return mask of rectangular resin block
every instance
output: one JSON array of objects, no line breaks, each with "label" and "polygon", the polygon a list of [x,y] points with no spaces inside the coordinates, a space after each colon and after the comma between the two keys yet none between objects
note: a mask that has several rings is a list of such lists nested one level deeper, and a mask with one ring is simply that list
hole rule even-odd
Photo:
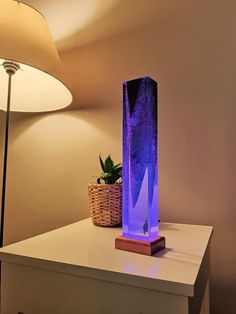
[{"label": "rectangular resin block", "polygon": [[157,193],[158,177],[158,168],[157,147],[158,143],[157,124],[157,83],[149,77],[144,77],[133,80],[124,82],[123,87],[123,197],[122,212],[123,218],[122,233],[122,237],[151,241],[158,238],[158,197]]}]

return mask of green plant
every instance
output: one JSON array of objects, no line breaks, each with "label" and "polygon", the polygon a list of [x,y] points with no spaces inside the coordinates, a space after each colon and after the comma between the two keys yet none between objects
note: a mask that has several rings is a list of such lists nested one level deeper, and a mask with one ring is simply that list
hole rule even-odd
[{"label": "green plant", "polygon": [[101,173],[100,177],[97,178],[97,183],[100,184],[101,184],[101,180],[103,180],[105,184],[110,184],[121,183],[122,179],[122,168],[121,163],[114,165],[114,163],[110,155],[103,161],[100,155],[99,154],[99,159],[101,167],[103,172]]}]

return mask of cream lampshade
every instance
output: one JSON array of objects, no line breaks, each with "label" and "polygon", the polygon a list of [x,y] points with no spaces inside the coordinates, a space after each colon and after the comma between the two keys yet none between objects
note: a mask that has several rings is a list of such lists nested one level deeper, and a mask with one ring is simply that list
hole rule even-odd
[{"label": "cream lampshade", "polygon": [[59,80],[61,68],[60,59],[46,22],[43,16],[36,10],[18,1],[10,0],[0,0],[0,110],[6,111],[5,137],[3,167],[1,211],[0,248],[3,244],[5,207],[8,142],[10,111],[21,112],[36,112],[49,111],[61,109],[69,105],[72,100],[72,95],[66,86]]},{"label": "cream lampshade", "polygon": [[[0,0],[0,66],[5,60],[9,60],[18,63],[20,68],[14,77],[14,82],[12,88],[11,111],[35,112],[50,111],[60,109],[69,105],[72,100],[71,94],[67,87],[57,78],[61,76],[61,65],[59,56],[45,19],[39,12],[25,4],[12,0]],[[0,110],[6,110],[7,87],[8,83],[4,68],[0,67]]]}]

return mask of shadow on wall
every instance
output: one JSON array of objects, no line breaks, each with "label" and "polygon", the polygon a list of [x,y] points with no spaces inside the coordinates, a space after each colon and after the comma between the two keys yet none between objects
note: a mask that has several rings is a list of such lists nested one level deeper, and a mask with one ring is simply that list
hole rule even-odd
[{"label": "shadow on wall", "polygon": [[[11,113],[11,122],[13,128],[17,128],[17,132],[11,131],[11,143],[13,144],[24,132],[28,132],[32,126],[33,127],[40,123],[40,130],[39,135],[45,138],[46,133],[48,137],[51,134],[59,139],[63,140],[63,131],[66,137],[67,130],[69,131],[68,125],[73,125],[72,121],[74,121],[74,125],[79,125],[82,130],[82,134],[89,133],[89,129],[93,129],[93,133],[101,132],[116,138],[117,134],[112,133],[108,131],[108,124],[104,123],[107,119],[106,116],[109,112],[105,106],[99,105],[93,105],[85,107],[81,106],[78,110],[62,110],[53,112],[45,113]],[[3,128],[2,131],[2,135],[4,132],[4,127],[5,117],[3,112],[0,112],[0,121]],[[116,116],[120,121],[120,127],[122,123],[121,117]],[[45,125],[45,135],[43,130],[42,121]],[[99,108],[99,112],[96,111],[97,108]],[[114,113],[110,111],[110,115]]]},{"label": "shadow on wall", "polygon": [[[107,118],[102,111],[98,113],[80,110],[82,111],[59,112],[35,115],[31,114],[13,114],[11,121],[8,166],[6,204],[6,243],[10,243],[51,230],[84,218],[89,214],[88,207],[87,186],[89,182],[95,181],[100,172],[98,158],[98,153],[107,154],[111,152],[117,161],[121,160],[120,151],[120,134],[115,128],[113,132],[107,130],[105,121]],[[4,115],[0,114],[1,120]]]},{"label": "shadow on wall", "polygon": [[[72,2],[70,6],[70,16],[74,16],[74,12],[78,12],[76,18],[67,22],[67,29],[70,23],[70,33],[57,41],[57,45],[60,51],[74,47],[83,45],[129,31],[129,30],[140,29],[145,26],[160,23],[171,17],[177,11],[183,9],[187,10],[189,5],[189,1],[185,0],[178,2],[178,4],[171,0],[162,1],[150,0],[111,0],[109,1],[99,0],[91,2],[91,1],[87,3],[86,7],[79,8],[82,4],[79,2]],[[57,3],[57,13],[59,8]]]}]

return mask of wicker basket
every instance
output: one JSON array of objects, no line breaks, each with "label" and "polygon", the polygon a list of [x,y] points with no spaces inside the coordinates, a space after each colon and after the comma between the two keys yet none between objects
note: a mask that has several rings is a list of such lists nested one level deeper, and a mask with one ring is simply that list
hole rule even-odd
[{"label": "wicker basket", "polygon": [[122,214],[122,184],[111,184],[113,185],[105,184],[88,184],[89,203],[90,207],[90,212],[92,219],[94,225],[101,226],[113,226],[121,224]]}]

